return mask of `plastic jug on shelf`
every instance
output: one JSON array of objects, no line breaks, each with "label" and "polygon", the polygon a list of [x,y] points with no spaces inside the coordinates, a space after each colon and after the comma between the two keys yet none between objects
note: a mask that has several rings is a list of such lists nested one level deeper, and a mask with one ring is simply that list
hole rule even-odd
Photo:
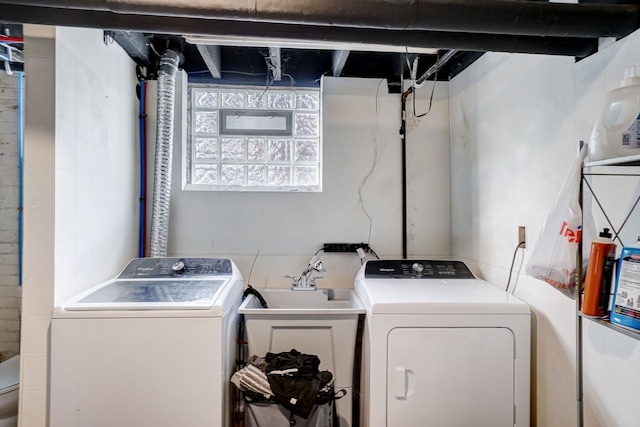
[{"label": "plastic jug on shelf", "polygon": [[625,69],[624,78],[619,87],[612,90],[607,94],[604,107],[595,124],[590,137],[588,149],[589,153],[589,161],[594,161],[640,154],[640,77],[637,73],[635,65]]}]

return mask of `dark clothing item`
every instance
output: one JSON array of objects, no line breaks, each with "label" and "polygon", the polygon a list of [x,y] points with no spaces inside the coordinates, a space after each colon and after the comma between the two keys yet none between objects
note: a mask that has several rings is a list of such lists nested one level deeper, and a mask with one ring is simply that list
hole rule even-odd
[{"label": "dark clothing item", "polygon": [[279,370],[298,369],[298,376],[308,379],[311,379],[318,371],[320,360],[316,355],[311,355],[303,354],[294,349],[290,351],[275,354],[270,352],[266,354],[265,360],[267,364],[266,370],[267,374],[275,370]]},{"label": "dark clothing item", "polygon": [[[303,354],[293,349],[291,351],[276,354],[268,352],[265,358],[267,365],[266,370],[270,386],[276,401],[297,415],[306,419],[315,405],[319,390],[331,381],[333,377],[329,371],[318,372],[320,361],[317,356]],[[280,371],[287,372],[282,374],[278,373]]]}]

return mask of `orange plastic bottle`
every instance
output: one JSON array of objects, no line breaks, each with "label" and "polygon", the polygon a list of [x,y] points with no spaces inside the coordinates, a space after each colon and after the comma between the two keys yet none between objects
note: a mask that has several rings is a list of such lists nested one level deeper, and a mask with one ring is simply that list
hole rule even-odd
[{"label": "orange plastic bottle", "polygon": [[615,263],[616,245],[611,238],[612,236],[608,228],[604,228],[599,238],[592,242],[591,249],[591,253],[584,283],[584,292],[581,310],[583,314],[593,316],[601,317],[607,314],[609,296],[613,277],[613,271]]}]

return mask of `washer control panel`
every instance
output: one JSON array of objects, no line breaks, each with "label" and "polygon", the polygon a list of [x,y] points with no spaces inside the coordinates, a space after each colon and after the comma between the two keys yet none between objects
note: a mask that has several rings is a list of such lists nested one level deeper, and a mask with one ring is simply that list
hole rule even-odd
[{"label": "washer control panel", "polygon": [[118,277],[118,279],[138,279],[187,278],[215,276],[232,276],[232,265],[230,259],[220,258],[138,258],[130,261],[123,271]]},{"label": "washer control panel", "polygon": [[476,278],[466,265],[460,261],[438,260],[375,260],[367,262],[365,269],[365,278],[386,278],[409,279],[474,279]]}]

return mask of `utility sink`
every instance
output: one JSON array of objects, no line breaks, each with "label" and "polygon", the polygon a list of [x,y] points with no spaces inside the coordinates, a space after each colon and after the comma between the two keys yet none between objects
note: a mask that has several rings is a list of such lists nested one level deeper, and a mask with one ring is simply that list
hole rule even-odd
[{"label": "utility sink", "polygon": [[270,288],[257,289],[267,303],[268,308],[264,309],[256,296],[250,295],[245,299],[239,308],[239,314],[258,314],[277,317],[293,315],[298,316],[336,315],[361,314],[365,313],[365,308],[352,289],[319,289],[308,291],[300,291],[288,289]]},{"label": "utility sink", "polygon": [[334,376],[336,390],[345,389],[349,398],[344,398],[336,401],[337,413],[342,425],[351,426],[353,390],[353,371],[355,360],[355,351],[359,317],[365,313],[365,307],[352,289],[319,289],[306,291],[272,288],[258,288],[257,290],[267,302],[268,308],[263,308],[256,295],[248,295],[239,307],[238,312],[244,316],[248,349],[248,355],[265,356],[267,352],[276,353],[288,351],[295,349],[301,353],[315,355],[320,359],[320,370],[329,370]]}]

